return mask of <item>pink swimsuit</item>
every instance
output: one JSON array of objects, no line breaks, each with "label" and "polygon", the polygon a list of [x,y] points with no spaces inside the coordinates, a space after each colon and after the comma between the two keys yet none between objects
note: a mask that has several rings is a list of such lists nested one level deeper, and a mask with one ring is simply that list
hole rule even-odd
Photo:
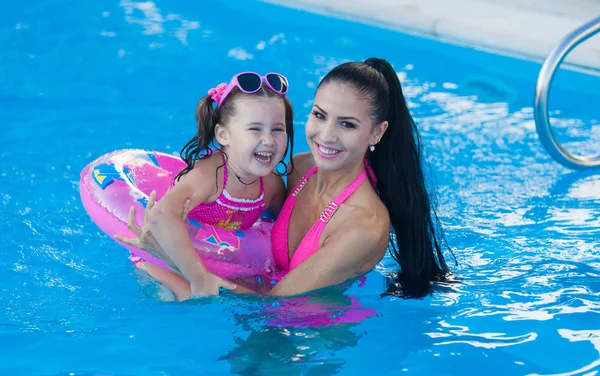
[{"label": "pink swimsuit", "polygon": [[351,196],[362,183],[368,174],[372,184],[374,184],[375,178],[370,166],[365,161],[365,168],[358,177],[347,186],[327,207],[323,212],[317,221],[306,234],[298,246],[293,256],[290,261],[289,254],[288,235],[290,218],[298,195],[310,178],[317,170],[316,166],[309,170],[306,175],[302,178],[293,192],[286,200],[280,213],[272,229],[271,235],[274,258],[279,269],[284,273],[288,272],[299,265],[307,259],[320,248],[320,239],[324,228],[339,206]]},{"label": "pink swimsuit", "polygon": [[232,230],[243,230],[252,226],[259,218],[265,209],[264,194],[264,183],[262,177],[260,179],[260,196],[256,199],[240,199],[232,197],[225,189],[228,179],[228,172],[224,154],[223,156],[224,162],[224,178],[223,189],[220,195],[215,201],[208,203],[202,203],[191,210],[188,214],[188,218],[198,221],[205,224],[212,225]]}]

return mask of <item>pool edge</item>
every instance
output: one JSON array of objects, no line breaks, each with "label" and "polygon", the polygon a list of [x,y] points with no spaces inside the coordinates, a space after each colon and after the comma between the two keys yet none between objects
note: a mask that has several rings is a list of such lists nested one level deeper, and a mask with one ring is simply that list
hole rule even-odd
[{"label": "pool edge", "polygon": [[[568,33],[593,18],[593,14],[586,18],[579,16],[544,12],[534,9],[523,9],[500,2],[493,3],[479,0],[453,0],[451,5],[443,0],[371,0],[367,2],[360,0],[330,0],[326,2],[319,0],[260,0],[265,2],[339,18],[435,39],[445,42],[470,47],[489,52],[542,62],[559,41]],[[594,74],[600,74],[600,35],[596,35],[573,50],[566,58],[564,66]],[[600,16],[600,2],[597,6]]]}]

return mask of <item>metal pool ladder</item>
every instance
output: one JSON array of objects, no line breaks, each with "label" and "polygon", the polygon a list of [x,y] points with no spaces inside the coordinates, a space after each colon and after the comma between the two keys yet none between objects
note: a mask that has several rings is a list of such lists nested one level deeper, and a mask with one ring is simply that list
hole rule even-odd
[{"label": "metal pool ladder", "polygon": [[566,56],[571,50],[600,31],[600,17],[597,17],[579,27],[563,38],[555,48],[550,53],[544,62],[539,74],[536,87],[535,97],[534,116],[538,135],[542,143],[548,152],[556,161],[569,168],[581,170],[600,168],[600,153],[592,156],[581,156],[575,155],[566,150],[556,139],[552,131],[548,111],[548,99],[551,82],[555,72]]}]

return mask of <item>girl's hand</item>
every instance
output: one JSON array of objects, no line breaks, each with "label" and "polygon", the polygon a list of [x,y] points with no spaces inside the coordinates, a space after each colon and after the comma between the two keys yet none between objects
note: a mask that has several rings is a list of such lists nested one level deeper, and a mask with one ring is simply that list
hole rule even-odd
[{"label": "girl's hand", "polygon": [[[130,231],[134,233],[135,237],[133,238],[128,237],[118,234],[113,237],[124,243],[144,250],[156,257],[162,260],[172,269],[178,272],[178,269],[167,255],[153,235],[149,230],[150,226],[147,217],[148,212],[154,207],[155,203],[156,191],[152,191],[149,197],[147,205],[144,211],[143,227],[141,228],[135,224],[135,206],[131,206],[128,217],[128,227]],[[188,200],[184,203],[183,215],[183,219],[185,219],[190,210],[190,201]]]}]

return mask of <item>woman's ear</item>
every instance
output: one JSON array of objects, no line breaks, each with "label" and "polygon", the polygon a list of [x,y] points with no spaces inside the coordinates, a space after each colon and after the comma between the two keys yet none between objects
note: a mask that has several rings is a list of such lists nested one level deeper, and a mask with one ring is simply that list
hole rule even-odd
[{"label": "woman's ear", "polygon": [[382,122],[376,126],[372,134],[373,139],[371,144],[374,145],[378,143],[382,138],[387,129],[389,124],[388,121],[384,121]]},{"label": "woman's ear", "polygon": [[223,146],[227,146],[228,144],[229,135],[229,131],[226,127],[219,123],[215,126],[215,137],[218,143]]}]

